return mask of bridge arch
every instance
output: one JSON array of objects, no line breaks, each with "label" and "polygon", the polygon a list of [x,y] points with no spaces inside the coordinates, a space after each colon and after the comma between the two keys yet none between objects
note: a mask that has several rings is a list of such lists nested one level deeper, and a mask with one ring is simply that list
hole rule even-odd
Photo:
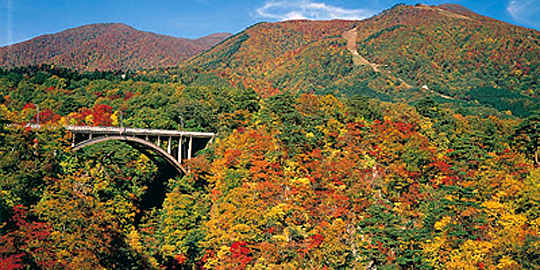
[{"label": "bridge arch", "polygon": [[106,141],[110,141],[114,140],[123,141],[136,148],[140,149],[141,145],[144,149],[149,150],[161,157],[176,170],[181,174],[187,174],[187,170],[170,154],[166,151],[158,146],[150,142],[140,138],[128,136],[118,135],[109,136],[111,135],[107,136],[98,137],[86,140],[78,143],[72,147],[72,151],[78,151],[85,147]]}]

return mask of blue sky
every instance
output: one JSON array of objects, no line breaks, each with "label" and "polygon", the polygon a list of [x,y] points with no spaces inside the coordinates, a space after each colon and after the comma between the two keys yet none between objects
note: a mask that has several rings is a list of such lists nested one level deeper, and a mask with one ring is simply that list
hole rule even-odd
[{"label": "blue sky", "polygon": [[[420,1],[372,0],[245,0],[238,1],[226,0],[0,0],[0,46],[20,42],[44,34],[56,33],[66,29],[92,23],[115,22],[124,23],[137,29],[179,37],[195,38],[219,32],[237,33],[255,23],[262,21],[277,21],[300,18],[311,19],[331,19],[335,18],[356,19],[367,18],[398,3],[415,4]],[[540,0],[482,0],[478,1],[466,0],[426,1],[421,3],[432,5],[447,3],[460,4],[478,13],[511,23],[540,30]]]}]

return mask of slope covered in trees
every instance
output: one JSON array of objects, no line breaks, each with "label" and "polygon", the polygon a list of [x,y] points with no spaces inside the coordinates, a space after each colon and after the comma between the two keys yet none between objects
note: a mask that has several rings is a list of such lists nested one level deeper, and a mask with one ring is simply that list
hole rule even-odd
[{"label": "slope covered in trees", "polygon": [[[302,92],[329,93],[336,95],[362,95],[384,100],[417,100],[425,96],[442,97],[451,102],[469,101],[486,105],[522,116],[527,116],[538,107],[540,35],[538,31],[515,26],[480,15],[458,5],[427,6],[419,4],[414,6],[397,5],[371,18],[360,21],[309,21],[305,20],[257,24],[222,42],[228,35],[211,36],[195,40],[184,40],[138,31],[121,24],[107,24],[91,25],[67,30],[58,34],[43,36],[24,43],[0,49],[0,61],[8,66],[46,63],[83,70],[135,70],[159,78],[195,86],[206,85],[251,88],[265,97],[286,89]],[[363,61],[356,61],[352,51],[356,51]],[[219,45],[203,54],[199,53],[215,44]],[[197,54],[195,58],[182,62],[186,58]],[[179,68],[160,69],[179,65]],[[142,71],[149,68],[160,68]]]},{"label": "slope covered in trees", "polygon": [[[436,7],[399,5],[367,21],[297,21],[257,24],[176,68],[132,71],[82,72],[45,64],[0,71],[0,268],[6,269],[535,269],[540,268],[540,115],[538,97],[538,32],[497,22],[452,4]],[[213,131],[219,134],[211,146],[185,165],[190,168],[188,175],[173,175],[162,166],[163,160],[116,141],[92,146],[76,154],[70,151],[70,136],[61,125],[119,126],[122,118],[125,127]],[[42,129],[27,128],[38,112]],[[353,59],[354,47],[371,66]],[[489,38],[490,30],[499,34]]]},{"label": "slope covered in trees", "polygon": [[441,93],[459,97],[467,90],[479,87],[493,87],[515,92],[528,96],[538,97],[540,89],[538,83],[540,79],[539,74],[540,32],[533,30],[519,27],[476,14],[459,6],[449,5],[433,6],[419,5],[413,6],[399,5],[377,16],[364,21],[363,27],[358,27],[358,51],[371,61],[386,66],[394,73],[415,85],[425,85]]},{"label": "slope covered in trees", "polygon": [[134,70],[175,66],[184,60],[208,49],[230,36],[230,34],[216,34],[194,40],[171,37],[137,30],[124,24],[114,24],[98,24],[88,25],[66,30],[59,33],[41,36],[28,41],[0,48],[0,67],[11,67],[35,65],[46,63],[75,69],[83,71]]},{"label": "slope covered in trees", "polygon": [[[360,96],[342,98],[331,95],[298,94],[287,91],[261,99],[252,90],[188,86],[181,83],[147,82],[144,77],[125,79],[106,73],[81,74],[43,66],[39,69],[4,71],[0,74],[2,101],[0,108],[0,188],[2,211],[0,223],[0,266],[5,269],[84,269],[97,268],[150,269],[249,269],[272,268],[309,269],[317,268],[340,269],[533,269],[539,267],[540,173],[538,165],[538,113],[524,120],[494,115],[483,116],[464,114],[428,98],[413,105],[385,102]],[[69,134],[56,127],[67,124],[118,125],[118,110],[124,113],[124,126],[180,129],[183,116],[186,129],[219,131],[219,136],[211,148],[188,164],[191,169],[188,175],[163,179],[160,163],[122,143],[101,144],[76,155],[69,150]],[[26,129],[23,124],[34,120],[38,103],[43,128],[39,130]],[[156,185],[163,185],[162,202],[149,202],[147,195]]]},{"label": "slope covered in trees", "polygon": [[[495,100],[509,98],[505,93],[513,92],[511,100],[499,101],[493,106],[501,110],[515,112],[511,104],[523,104],[527,111],[538,110],[539,76],[540,33],[535,30],[514,26],[476,14],[460,6],[452,5],[431,6],[421,5],[412,6],[398,5],[374,17],[361,21],[294,21],[256,24],[209,51],[198,56],[181,65],[178,76],[186,76],[182,81],[188,83],[215,82],[217,78],[239,87],[250,87],[265,96],[287,88],[295,91],[352,95],[360,94],[386,100],[412,100],[429,96],[484,102],[483,95],[488,94]],[[356,43],[351,46],[373,66],[355,63],[343,34],[348,33],[355,28]],[[478,88],[496,90],[479,95]]]}]

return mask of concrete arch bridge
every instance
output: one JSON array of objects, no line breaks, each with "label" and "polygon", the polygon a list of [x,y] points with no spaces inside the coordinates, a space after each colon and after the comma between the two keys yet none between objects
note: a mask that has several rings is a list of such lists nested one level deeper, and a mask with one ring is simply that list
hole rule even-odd
[{"label": "concrete arch bridge", "polygon": [[215,133],[207,132],[180,131],[174,130],[145,129],[135,128],[109,127],[72,126],[64,126],[72,135],[72,147],[75,152],[85,147],[107,141],[114,140],[123,141],[144,153],[153,152],[161,157],[181,174],[187,174],[187,169],[183,166],[183,162],[192,158],[196,152],[206,148],[207,145],[211,144],[215,136]]}]

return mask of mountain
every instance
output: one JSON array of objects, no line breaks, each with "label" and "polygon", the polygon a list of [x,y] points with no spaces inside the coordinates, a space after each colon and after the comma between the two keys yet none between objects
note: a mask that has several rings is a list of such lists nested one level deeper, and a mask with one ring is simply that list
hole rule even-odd
[{"label": "mountain", "polygon": [[477,14],[462,6],[450,4],[431,6],[419,4],[413,6],[399,4],[371,18],[359,21],[345,20],[317,21],[297,20],[274,23],[258,23],[231,37],[227,34],[217,34],[194,40],[181,39],[139,31],[122,24],[95,24],[67,30],[57,34],[42,36],[29,41],[0,49],[0,66],[7,67],[46,63],[82,70],[130,70],[171,67],[167,73],[156,71],[160,78],[167,77],[194,85],[230,86],[253,89],[264,97],[283,90],[348,95],[362,95],[383,100],[415,100],[430,96],[452,102],[457,100],[476,102],[524,116],[530,111],[540,108],[538,97],[540,93],[540,31],[519,27]]},{"label": "mountain", "polygon": [[[81,72],[47,64],[0,70],[0,269],[431,269],[540,269],[540,111],[520,119],[538,100],[538,32],[487,19],[459,6],[398,6],[365,21],[297,21],[257,24],[176,67],[130,72]],[[190,138],[152,137],[140,142],[121,136],[88,135],[75,152],[73,135],[62,125],[139,128],[156,130],[213,132],[217,134],[202,152],[183,154],[203,147]],[[93,31],[86,43],[55,36],[77,56],[97,40],[104,40],[92,57],[107,57],[112,41],[123,36]],[[163,160],[163,151],[178,153],[188,173],[177,173]],[[514,117],[480,105],[484,104],[520,116]],[[200,42],[215,43],[220,37],[210,36]],[[146,45],[146,39],[132,38]]]},{"label": "mountain", "polygon": [[35,65],[43,63],[52,64],[73,68],[83,71],[104,70],[132,70],[175,66],[184,60],[208,49],[231,35],[225,33],[212,35],[192,40],[139,31],[125,24],[110,23],[106,24],[93,24],[70,29],[54,34],[40,36],[25,42],[0,48],[0,67]]},{"label": "mountain", "polygon": [[487,17],[479,15],[463,7],[455,5],[428,6],[424,5],[408,6],[402,5],[384,12],[380,15],[365,21],[357,31],[358,52],[373,62],[386,66],[389,71],[414,85],[421,86],[426,85],[430,88],[454,97],[474,87],[488,87],[501,88],[536,97],[540,94],[539,81],[540,65],[540,32],[512,25]]},{"label": "mountain", "polygon": [[296,20],[277,23],[259,23],[232,37],[216,46],[212,49],[185,62],[180,68],[179,73],[195,83],[204,84],[206,80],[215,81],[216,76],[236,86],[251,88],[264,95],[269,94],[285,88],[295,89],[324,88],[332,81],[351,71],[353,66],[346,51],[346,42],[340,35],[345,31],[353,28],[360,22],[343,20],[320,21]]},{"label": "mountain", "polygon": [[180,73],[187,77],[186,81],[197,83],[219,80],[254,89],[263,94],[270,94],[281,89],[309,92],[324,92],[367,95],[385,99],[420,97],[432,95],[448,99],[471,99],[469,91],[484,87],[509,91],[530,102],[536,100],[540,93],[540,31],[519,27],[477,14],[462,6],[448,4],[436,6],[418,5],[412,6],[399,4],[371,18],[360,21],[308,21],[304,20],[257,24],[236,35],[208,51],[189,60],[181,66]]}]

